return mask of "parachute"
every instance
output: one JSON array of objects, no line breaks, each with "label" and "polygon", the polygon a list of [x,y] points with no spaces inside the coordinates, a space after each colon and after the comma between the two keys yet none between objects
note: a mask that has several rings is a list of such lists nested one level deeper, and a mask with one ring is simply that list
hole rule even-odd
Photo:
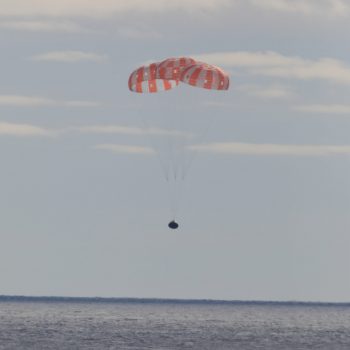
[{"label": "parachute", "polygon": [[183,71],[180,78],[183,83],[186,83],[195,87],[203,88],[213,90],[228,90],[229,86],[229,77],[224,71],[217,67],[212,65],[209,65],[205,63],[197,62],[186,67]]},{"label": "parachute", "polygon": [[141,93],[154,93],[166,90],[169,90],[179,85],[180,81],[187,84],[197,87],[214,90],[228,90],[229,86],[229,78],[228,74],[218,67],[201,62],[196,62],[193,58],[181,57],[179,58],[170,58],[158,63],[153,63],[149,65],[140,67],[131,73],[128,84],[130,91]]},{"label": "parachute", "polygon": [[[175,221],[179,205],[181,190],[193,157],[191,153],[190,142],[195,139],[194,134],[201,134],[195,129],[195,133],[186,131],[185,125],[190,123],[190,119],[196,119],[196,116],[189,116],[184,112],[176,114],[176,118],[168,112],[171,110],[175,113],[183,104],[179,100],[180,92],[166,100],[166,106],[162,112],[160,105],[153,104],[153,111],[149,111],[148,114],[160,114],[164,126],[161,128],[155,125],[151,125],[147,114],[145,120],[145,124],[149,124],[148,133],[152,139],[154,148],[162,166],[169,189],[172,214],[173,219],[169,224],[169,228],[177,229],[178,225]],[[229,75],[219,67],[202,62],[197,61],[189,57],[172,57],[164,60],[139,67],[130,74],[128,85],[130,91],[143,95],[151,94],[158,97],[159,102],[164,99],[162,92],[178,89],[186,85],[197,88],[216,91],[224,91],[229,89]],[[158,136],[157,143],[154,139]]]},{"label": "parachute", "polygon": [[154,63],[147,66],[142,66],[132,72],[129,78],[129,89],[134,92],[141,93],[155,93],[160,91],[169,90],[178,85],[180,80],[172,79],[165,79],[160,77],[159,70],[159,64]]}]

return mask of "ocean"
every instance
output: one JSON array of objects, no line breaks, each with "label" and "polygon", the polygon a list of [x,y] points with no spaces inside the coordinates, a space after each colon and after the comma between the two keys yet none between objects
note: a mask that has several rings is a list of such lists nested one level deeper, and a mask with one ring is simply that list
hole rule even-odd
[{"label": "ocean", "polygon": [[350,350],[350,304],[252,302],[197,300],[118,299],[80,298],[12,297],[0,296],[0,350],[57,349],[95,349],[131,349],[135,350],[152,349],[175,349],[222,350],[226,349],[249,350],[259,349],[276,350],[290,350],[305,349],[332,350]]}]

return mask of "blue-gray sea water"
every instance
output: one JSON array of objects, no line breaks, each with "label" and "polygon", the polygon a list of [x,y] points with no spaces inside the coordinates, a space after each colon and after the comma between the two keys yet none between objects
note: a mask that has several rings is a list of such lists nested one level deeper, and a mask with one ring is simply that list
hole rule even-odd
[{"label": "blue-gray sea water", "polygon": [[0,297],[0,350],[14,349],[16,350],[27,349],[98,349],[178,349],[219,350],[229,349],[246,350],[262,349],[273,350],[295,349],[350,350],[350,305],[342,304],[321,304],[232,302],[118,299],[114,300],[88,299],[41,298],[35,299],[28,298]]}]

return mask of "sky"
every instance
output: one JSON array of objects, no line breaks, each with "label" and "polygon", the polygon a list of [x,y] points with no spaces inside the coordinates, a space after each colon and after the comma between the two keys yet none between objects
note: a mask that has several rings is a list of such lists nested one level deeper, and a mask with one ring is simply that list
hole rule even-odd
[{"label": "sky", "polygon": [[[347,45],[350,22],[350,0],[70,0],[0,0],[0,156],[1,162],[0,185],[0,294],[25,295],[180,298],[246,300],[349,301],[350,155],[350,52]],[[130,93],[127,84],[129,74],[141,65],[177,56],[187,56],[222,67],[230,76],[230,89],[226,92],[205,91],[182,85],[171,91],[152,97]],[[199,136],[185,151],[195,156],[184,182],[177,218],[181,228],[173,232],[166,225],[171,218],[171,198],[161,165],[166,156],[164,141],[158,142],[169,126],[181,133],[187,128]]]}]

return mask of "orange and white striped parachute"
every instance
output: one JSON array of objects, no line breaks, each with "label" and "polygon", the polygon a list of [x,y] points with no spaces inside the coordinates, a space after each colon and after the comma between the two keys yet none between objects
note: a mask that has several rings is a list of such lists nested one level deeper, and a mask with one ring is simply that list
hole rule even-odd
[{"label": "orange and white striped parachute", "polygon": [[201,62],[197,62],[186,67],[182,72],[180,78],[182,82],[196,87],[208,89],[213,90],[228,90],[229,86],[229,78],[228,74],[224,72],[221,68]]},{"label": "orange and white striped parachute", "polygon": [[229,76],[221,68],[201,62],[198,62],[191,58],[187,57],[180,57],[178,58],[169,58],[162,61],[139,67],[134,71],[131,74],[129,78],[129,89],[134,92],[143,93],[152,93],[169,90],[179,85],[180,81],[187,84],[197,87],[214,90],[227,90],[229,87]]},{"label": "orange and white striped parachute", "polygon": [[171,79],[164,79],[159,76],[158,71],[159,63],[153,63],[147,66],[141,66],[131,73],[128,84],[131,91],[139,93],[154,93],[160,91],[169,90],[175,87],[179,84],[179,80]]},{"label": "orange and white striped parachute", "polygon": [[197,62],[194,59],[186,57],[180,57],[178,58],[169,58],[159,63],[158,67],[158,71],[157,73],[160,78],[179,81],[182,73],[185,68]]}]

